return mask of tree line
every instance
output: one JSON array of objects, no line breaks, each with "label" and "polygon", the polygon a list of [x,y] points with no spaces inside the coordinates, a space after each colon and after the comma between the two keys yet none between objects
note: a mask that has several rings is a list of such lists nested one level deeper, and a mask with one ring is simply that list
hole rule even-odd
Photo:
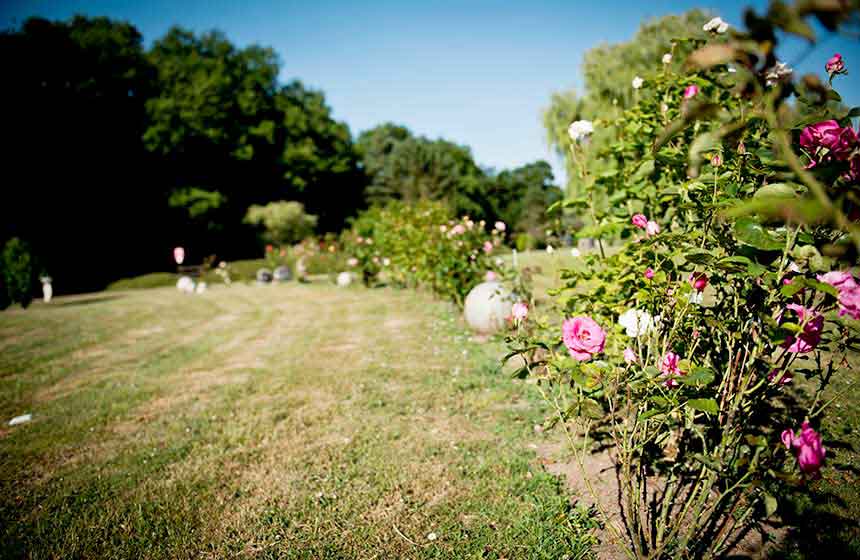
[{"label": "tree line", "polygon": [[196,33],[175,26],[145,49],[142,35],[132,24],[103,17],[78,16],[62,22],[30,17],[18,28],[0,32],[0,48],[9,79],[0,91],[4,127],[7,132],[4,201],[0,208],[0,245],[19,238],[32,250],[36,273],[50,273],[60,293],[96,290],[115,279],[171,267],[171,247],[185,245],[192,262],[211,255],[227,260],[258,256],[262,240],[252,220],[245,219],[249,208],[280,201],[298,201],[314,217],[314,233],[340,231],[362,208],[391,199],[444,201],[457,211],[491,223],[503,219],[517,231],[538,236],[546,219],[542,209],[561,197],[548,163],[540,161],[500,173],[477,165],[469,148],[447,140],[419,137],[405,127],[388,122],[354,137],[346,124],[335,119],[323,93],[296,81],[282,83],[278,78],[282,66],[274,50],[256,45],[237,47],[218,31]]}]

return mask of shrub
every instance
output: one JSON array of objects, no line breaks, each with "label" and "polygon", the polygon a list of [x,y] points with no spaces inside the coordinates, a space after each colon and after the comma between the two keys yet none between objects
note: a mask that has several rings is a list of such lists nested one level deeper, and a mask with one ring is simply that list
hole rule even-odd
[{"label": "shrub", "polygon": [[5,288],[5,302],[0,302],[3,309],[11,303],[18,303],[25,308],[32,302],[32,292],[36,277],[34,260],[29,245],[17,238],[10,238],[5,245],[2,254],[2,283]]},{"label": "shrub", "polygon": [[[774,35],[764,31],[804,20],[787,6],[787,13],[757,20],[757,35],[711,33],[691,38],[690,75],[676,74],[667,67],[643,80],[637,103],[618,118],[593,123],[614,137],[598,155],[609,167],[596,178],[581,169],[586,196],[565,202],[593,218],[580,236],[628,240],[616,253],[587,256],[565,273],[549,317],[529,322],[511,340],[512,350],[528,359],[521,375],[535,375],[561,426],[578,429],[581,451],[604,444],[613,448],[621,493],[623,529],[607,518],[608,531],[636,557],[710,557],[726,553],[740,533],[772,515],[789,491],[819,476],[828,440],[816,431],[828,403],[821,397],[832,377],[845,374],[846,357],[860,340],[860,283],[852,271],[860,242],[860,229],[846,217],[857,214],[856,185],[860,175],[860,143],[837,93],[812,76],[797,87],[774,58],[757,67],[742,65],[767,50],[755,40]],[[579,126],[572,131],[575,161],[589,148]],[[804,378],[813,387],[811,394],[787,395],[788,388]],[[796,92],[799,110],[793,111],[786,99]]]},{"label": "shrub", "polygon": [[425,286],[439,296],[451,300],[460,305],[472,287],[486,278],[488,273],[502,275],[503,262],[497,255],[503,235],[503,225],[489,229],[483,221],[475,222],[467,217],[456,219],[445,205],[437,202],[420,202],[413,205],[395,200],[384,207],[374,207],[360,215],[343,235],[344,252],[349,255],[346,263],[359,272],[366,285],[373,284],[383,270],[394,284],[406,287]]},{"label": "shrub", "polygon": [[264,231],[262,237],[267,243],[279,245],[293,244],[312,234],[317,222],[317,216],[305,213],[304,207],[301,203],[293,201],[280,201],[270,203],[264,206],[255,205],[248,208],[245,219],[246,223],[263,227]]}]

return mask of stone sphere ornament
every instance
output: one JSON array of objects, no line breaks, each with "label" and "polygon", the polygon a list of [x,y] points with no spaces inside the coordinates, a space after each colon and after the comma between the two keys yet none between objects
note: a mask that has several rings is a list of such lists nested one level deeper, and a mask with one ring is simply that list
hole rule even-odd
[{"label": "stone sphere ornament", "polygon": [[181,276],[177,282],[176,286],[178,290],[184,293],[194,293],[196,288],[194,280],[188,276]]},{"label": "stone sphere ornament", "polygon": [[290,281],[292,277],[292,273],[289,267],[281,265],[274,269],[273,276],[274,280],[278,282],[286,282]]},{"label": "stone sphere ornament", "polygon": [[466,321],[472,329],[484,334],[493,333],[505,327],[508,318],[511,314],[512,306],[516,299],[500,282],[492,281],[479,283],[470,291],[465,300],[464,313]]},{"label": "stone sphere ornament", "polygon": [[349,272],[342,272],[338,274],[336,280],[336,284],[340,287],[345,287],[349,286],[352,282],[352,274]]},{"label": "stone sphere ornament", "polygon": [[266,268],[262,268],[257,271],[256,275],[256,279],[257,283],[262,284],[267,284],[272,282],[273,278],[272,272]]}]

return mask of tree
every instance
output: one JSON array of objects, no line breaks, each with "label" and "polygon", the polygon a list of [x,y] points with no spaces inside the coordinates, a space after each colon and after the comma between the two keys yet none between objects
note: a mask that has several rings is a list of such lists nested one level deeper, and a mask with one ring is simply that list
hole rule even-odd
[{"label": "tree", "polygon": [[[145,101],[153,92],[154,69],[144,55],[141,35],[132,25],[103,18],[77,17],[65,22],[53,22],[38,18],[27,19],[20,29],[0,33],[0,56],[5,62],[8,79],[0,90],[0,104],[6,142],[4,148],[4,198],[0,206],[0,241],[17,236],[28,240],[50,271],[60,292],[98,289],[115,277],[151,270],[161,231],[152,227],[152,217],[161,202],[150,181],[150,163],[140,141],[145,121]],[[130,201],[135,212],[124,211]]]},{"label": "tree", "polygon": [[264,230],[262,237],[266,242],[279,245],[286,244],[293,244],[307,237],[312,234],[317,223],[317,216],[305,213],[304,207],[301,203],[293,201],[281,201],[270,203],[264,206],[255,205],[248,208],[245,219],[246,223],[256,226],[261,226]]},{"label": "tree", "polygon": [[12,238],[6,243],[0,256],[0,267],[2,267],[2,284],[5,288],[5,294],[0,297],[0,307],[4,308],[10,303],[18,303],[26,309],[32,300],[32,292],[36,274],[34,261],[29,245],[17,238]]},{"label": "tree", "polygon": [[[702,25],[708,18],[707,14],[699,10],[692,10],[678,16],[666,16],[644,23],[630,42],[600,45],[585,52],[583,70],[585,86],[580,96],[573,90],[553,93],[549,104],[542,116],[549,143],[565,161],[568,178],[567,191],[569,196],[575,197],[581,194],[583,184],[570,150],[571,141],[567,131],[570,124],[577,120],[610,120],[620,115],[622,111],[635,103],[637,95],[646,95],[631,88],[635,76],[646,77],[653,71],[655,61],[660,62],[664,54],[671,53],[673,68],[681,65],[690,51],[690,44],[676,39],[703,36]],[[586,166],[596,174],[606,169],[600,158],[594,157],[607,138],[598,128],[591,139],[592,147]]]},{"label": "tree", "polygon": [[359,135],[358,145],[369,181],[367,192],[369,202],[378,203],[393,199],[415,202],[421,200],[441,200],[447,203],[459,213],[470,213],[474,218],[484,211],[483,183],[484,174],[474,161],[471,152],[468,148],[443,139],[431,140],[424,137],[414,137],[406,127],[386,123]]}]

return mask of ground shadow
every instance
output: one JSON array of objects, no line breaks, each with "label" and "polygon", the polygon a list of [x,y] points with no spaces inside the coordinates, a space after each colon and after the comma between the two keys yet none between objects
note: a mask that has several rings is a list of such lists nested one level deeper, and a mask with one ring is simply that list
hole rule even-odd
[{"label": "ground shadow", "polygon": [[98,304],[123,298],[124,296],[117,294],[95,294],[97,295],[85,296],[76,296],[72,298],[57,300],[50,305],[53,307],[67,307],[82,306]]}]

